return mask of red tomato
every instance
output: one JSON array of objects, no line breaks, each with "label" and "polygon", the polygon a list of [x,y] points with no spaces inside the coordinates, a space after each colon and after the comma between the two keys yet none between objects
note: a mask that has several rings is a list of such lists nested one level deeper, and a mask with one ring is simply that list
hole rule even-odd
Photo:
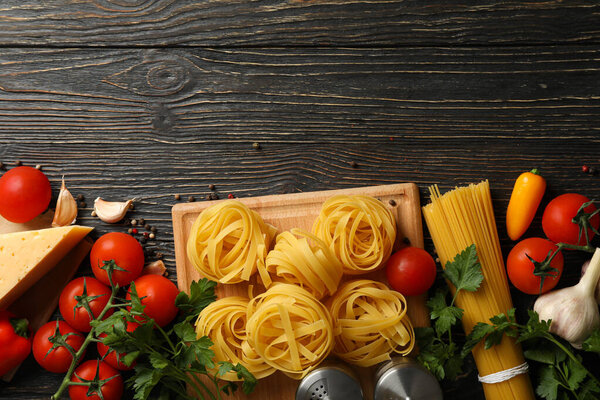
[{"label": "red tomato", "polygon": [[90,255],[90,260],[93,273],[97,279],[106,285],[110,285],[107,273],[103,268],[105,261],[115,260],[114,261],[118,267],[125,269],[125,271],[115,270],[113,274],[113,283],[122,287],[128,285],[141,274],[144,264],[144,255],[142,247],[138,241],[130,235],[118,232],[112,232],[101,236],[93,245]]},{"label": "red tomato", "polygon": [[[75,369],[74,373],[71,378],[71,382],[82,382],[82,380],[92,380],[96,379],[101,380],[112,378],[101,385],[100,390],[103,400],[117,400],[121,399],[123,392],[123,380],[119,372],[104,362],[97,360],[88,360]],[[69,396],[71,400],[100,400],[100,396],[96,393],[88,395],[87,393],[90,388],[87,386],[69,385]]]},{"label": "red tomato", "polygon": [[[145,306],[144,313],[155,321],[158,325],[162,327],[168,324],[177,315],[178,309],[175,305],[175,299],[179,292],[175,284],[165,277],[158,275],[143,275],[134,281],[138,296],[142,299],[141,303]],[[126,297],[127,301],[131,299],[130,291],[129,290]]]},{"label": "red tomato", "polygon": [[23,319],[19,319],[11,312],[2,310],[0,313],[0,376],[5,374],[23,362],[31,352],[32,340],[32,336],[27,321]]},{"label": "red tomato", "polygon": [[[105,362],[112,367],[118,370],[126,371],[127,370],[131,370],[136,364],[135,360],[129,367],[120,361],[122,357],[126,355],[125,353],[118,354],[118,358],[116,352],[110,349],[110,347],[105,345],[101,342],[97,342],[97,349],[100,356],[103,360]],[[127,331],[132,332],[136,330],[139,324],[127,321]],[[103,338],[107,335],[103,333],[98,338]],[[108,352],[108,355],[105,354]]]},{"label": "red tomato", "polygon": [[[536,294],[540,293],[540,289],[541,277],[534,275],[534,264],[528,259],[527,254],[536,261],[541,262],[547,257],[550,252],[554,252],[557,248],[551,241],[541,238],[529,238],[521,241],[516,245],[512,249],[508,256],[507,263],[507,271],[509,279],[516,288],[525,293],[530,294]],[[545,293],[555,287],[559,280],[563,270],[564,259],[560,252],[552,261],[550,265],[559,271],[551,276],[545,278],[543,287],[541,293]]]},{"label": "red tomato", "polygon": [[12,222],[19,223],[23,223],[29,221],[47,209],[51,199],[51,190],[50,183],[45,174],[35,168],[23,166],[10,169],[0,179],[0,214],[6,219]]},{"label": "red tomato", "polygon": [[[73,280],[66,285],[61,294],[59,300],[59,308],[62,316],[67,323],[77,330],[83,332],[89,332],[91,329],[89,322],[93,319],[98,317],[108,302],[111,292],[110,288],[103,284],[95,278],[89,277],[80,277]],[[88,297],[100,296],[88,301],[89,306],[93,314],[93,318],[83,306],[77,307],[78,303],[75,296],[82,296],[84,289],[84,281],[86,292]],[[114,313],[112,308],[105,313],[105,318]]]},{"label": "red tomato", "polygon": [[[586,245],[584,232],[579,239],[579,226],[572,221],[580,207],[590,199],[582,195],[574,193],[566,193],[555,198],[545,208],[542,219],[542,223],[543,231],[550,240],[556,243],[562,242],[575,245],[575,244]],[[600,215],[596,214],[590,221],[591,225],[597,230],[600,225]],[[595,206],[592,204],[584,209],[585,212],[590,213],[596,210]],[[591,229],[587,229],[589,239],[593,239],[594,233]]]},{"label": "red tomato", "polygon": [[[57,322],[51,321],[39,328],[34,337],[33,342],[33,353],[35,358],[39,365],[50,372],[63,373],[68,370],[72,361],[72,357],[68,350],[64,346],[60,346],[50,351],[53,345],[52,341],[55,334]],[[59,329],[60,334],[64,336],[69,333],[74,333],[66,337],[66,343],[76,351],[80,349],[84,341],[84,337],[78,332],[64,321],[58,321]]]},{"label": "red tomato", "polygon": [[406,296],[412,296],[421,294],[427,291],[432,285],[435,279],[436,273],[436,265],[431,255],[422,249],[414,247],[407,247],[393,254],[387,262],[386,271],[387,278],[391,287],[395,290]]}]

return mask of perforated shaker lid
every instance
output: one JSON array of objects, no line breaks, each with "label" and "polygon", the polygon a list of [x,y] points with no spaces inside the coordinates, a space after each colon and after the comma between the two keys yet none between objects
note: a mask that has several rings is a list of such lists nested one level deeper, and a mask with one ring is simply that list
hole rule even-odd
[{"label": "perforated shaker lid", "polygon": [[296,392],[296,400],[363,400],[363,396],[361,387],[358,381],[352,376],[341,368],[333,366],[326,366],[314,370],[301,380]]}]

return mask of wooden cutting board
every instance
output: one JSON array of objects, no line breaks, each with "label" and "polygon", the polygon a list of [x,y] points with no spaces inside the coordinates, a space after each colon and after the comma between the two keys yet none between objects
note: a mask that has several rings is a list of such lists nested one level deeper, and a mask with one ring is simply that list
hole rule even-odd
[{"label": "wooden cutting board", "polygon": [[[379,199],[391,210],[396,220],[398,234],[395,250],[405,246],[406,239],[414,246],[423,248],[422,225],[418,187],[413,182],[389,185],[325,191],[276,195],[236,199],[258,212],[267,223],[272,224],[281,232],[295,227],[310,231],[324,201],[334,195],[343,194],[349,195],[356,194],[368,195]],[[191,227],[200,212],[222,200],[191,203],[183,203],[175,205],[172,211],[178,284],[180,289],[187,291],[192,281],[202,278],[186,255],[186,245]],[[294,400],[298,382],[278,372],[258,382],[255,392],[248,396],[244,395],[240,390],[233,395],[224,398],[239,400],[244,399],[269,400]],[[408,298],[408,313],[414,326],[429,326],[429,319],[424,296]],[[374,368],[358,368],[352,367],[361,380],[365,399],[371,400],[373,395],[373,382]],[[218,285],[217,292],[219,297],[235,295],[247,296],[248,282],[231,285]],[[360,277],[386,282],[384,272],[380,270]],[[250,283],[257,286],[255,278]]]}]

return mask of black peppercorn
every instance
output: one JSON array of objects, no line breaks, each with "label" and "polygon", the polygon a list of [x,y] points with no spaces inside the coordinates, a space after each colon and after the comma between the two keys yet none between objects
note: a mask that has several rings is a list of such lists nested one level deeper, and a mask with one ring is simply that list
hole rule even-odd
[{"label": "black peppercorn", "polygon": [[597,173],[597,169],[594,167],[590,167],[589,170],[589,174],[592,175],[596,175]]},{"label": "black peppercorn", "polygon": [[355,161],[351,161],[350,164],[351,167],[353,168],[357,168],[358,166],[358,165]]},{"label": "black peppercorn", "polygon": [[213,184],[209,184],[208,186],[209,190],[215,190],[215,185]]},{"label": "black peppercorn", "polygon": [[4,163],[0,162],[0,170],[4,170],[5,168],[5,167]]},{"label": "black peppercorn", "polygon": [[78,194],[77,196],[77,200],[79,201],[83,201],[84,200],[84,196],[82,194]]},{"label": "black peppercorn", "polygon": [[219,198],[217,194],[215,193],[211,193],[210,195],[210,199],[213,200],[217,200]]},{"label": "black peppercorn", "polygon": [[147,242],[147,238],[145,236],[141,236],[139,240],[142,244]]},{"label": "black peppercorn", "polygon": [[157,228],[154,226],[151,227],[151,232],[156,233],[157,232]]},{"label": "black peppercorn", "polygon": [[257,150],[261,148],[260,143],[256,142],[255,141],[252,145],[253,148]]},{"label": "black peppercorn", "polygon": [[192,202],[196,199],[192,196],[189,196],[188,198],[188,202]]},{"label": "black peppercorn", "polygon": [[175,200],[178,201],[182,198],[181,197],[179,194],[175,194],[174,197]]},{"label": "black peppercorn", "polygon": [[145,221],[144,218],[140,218],[138,222],[140,226],[141,226],[145,225]]},{"label": "black peppercorn", "polygon": [[86,208],[87,205],[86,202],[82,201],[81,203],[80,201],[80,207],[82,208]]},{"label": "black peppercorn", "polygon": [[19,160],[16,160],[15,163],[16,166],[21,166],[22,164],[23,163]]},{"label": "black peppercorn", "polygon": [[144,228],[149,231],[151,230],[151,226],[149,224],[145,224]]},{"label": "black peppercorn", "polygon": [[392,199],[389,200],[389,205],[393,207],[397,205],[396,201]]}]

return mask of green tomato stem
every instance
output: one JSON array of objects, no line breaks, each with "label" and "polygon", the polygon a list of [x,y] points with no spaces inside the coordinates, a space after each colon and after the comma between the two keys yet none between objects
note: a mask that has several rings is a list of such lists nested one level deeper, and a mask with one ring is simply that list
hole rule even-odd
[{"label": "green tomato stem", "polygon": [[[95,327],[92,328],[86,337],[81,347],[74,355],[70,366],[61,383],[61,384],[55,394],[51,396],[51,400],[59,400],[71,382],[72,375],[75,369],[90,343],[95,341]],[[111,294],[107,303],[102,311],[96,319],[97,320],[102,320],[105,315],[112,306],[113,299],[118,289],[113,285],[111,279]]]}]

